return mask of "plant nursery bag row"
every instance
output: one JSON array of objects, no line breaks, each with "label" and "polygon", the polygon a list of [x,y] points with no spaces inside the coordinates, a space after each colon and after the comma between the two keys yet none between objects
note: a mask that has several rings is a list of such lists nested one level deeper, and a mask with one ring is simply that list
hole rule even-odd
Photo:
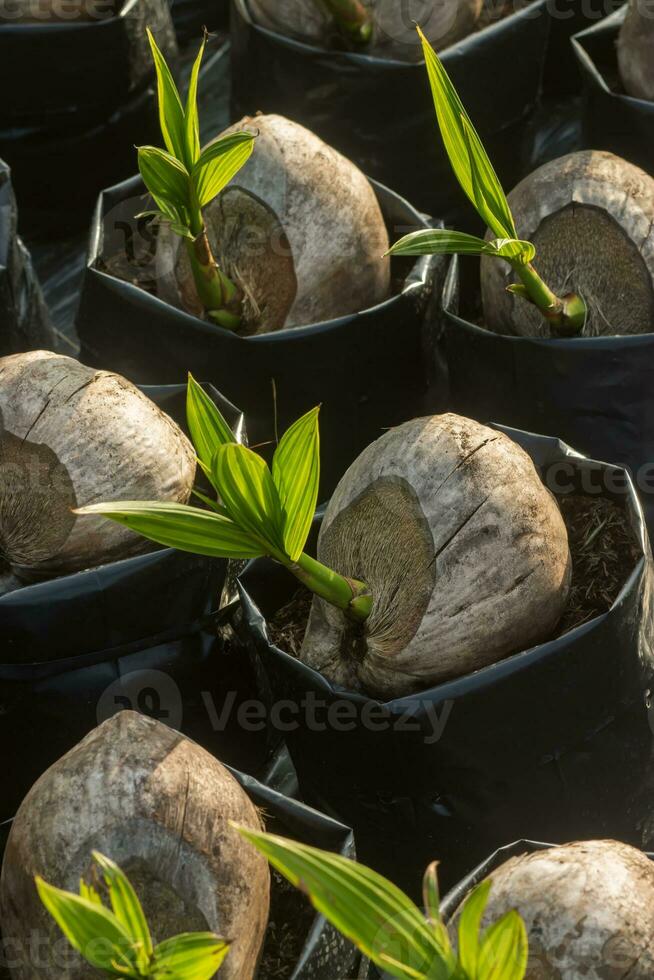
[{"label": "plant nursery bag row", "polygon": [[[11,817],[28,788],[43,771],[94,727],[123,708],[137,709],[183,732],[224,760],[248,771],[259,771],[273,753],[266,733],[253,730],[245,736],[239,726],[239,705],[255,695],[256,685],[252,671],[244,659],[228,649],[217,633],[220,597],[227,572],[227,563],[166,548],[76,573],[19,588],[0,596],[0,631],[3,640],[0,661],[0,778],[3,788],[0,805],[0,822]],[[183,426],[186,389],[182,387],[144,389],[157,405]],[[242,415],[212,389],[207,388],[232,426],[242,425]]]},{"label": "plant nursery bag row", "polygon": [[496,334],[468,318],[470,299],[478,290],[475,263],[453,259],[445,282],[440,332],[431,345],[437,364],[445,360],[448,366],[448,406],[454,411],[483,422],[493,422],[558,437],[591,458],[611,461],[629,470],[641,500],[650,532],[654,529],[654,415],[651,408],[654,383],[654,333],[626,336],[570,338],[528,338]]},{"label": "plant nursery bag row", "polygon": [[[464,202],[451,181],[450,167],[434,127],[434,110],[423,62],[413,64],[355,52],[326,50],[265,29],[254,22],[246,0],[232,0],[232,118],[275,111],[307,126],[359,166],[366,174],[398,191],[428,213],[446,218]],[[551,21],[547,0],[534,0],[530,4],[518,3],[514,12],[441,52],[441,58],[504,183],[511,187],[523,174],[521,138],[525,122],[539,100]]]},{"label": "plant nursery bag row", "polygon": [[[398,284],[395,294],[376,307],[329,321],[243,338],[173,307],[139,286],[111,274],[112,256],[133,246],[134,236],[143,242],[154,233],[138,224],[133,216],[144,208],[146,200],[140,179],[134,178],[102,193],[93,222],[90,249],[77,319],[83,362],[117,371],[137,383],[183,383],[189,373],[209,380],[245,412],[252,446],[275,440],[275,421],[280,432],[316,404],[321,403],[322,463],[322,498],[329,494],[349,463],[385,428],[425,412],[427,405],[437,403],[444,388],[443,366],[439,365],[425,373],[424,322],[434,316],[444,264],[440,258],[427,257],[416,260],[393,260],[392,277]],[[374,185],[389,231],[427,227],[427,222],[404,200],[381,185]]]},{"label": "plant nursery bag row", "polygon": [[642,513],[628,477],[622,494],[606,488],[626,475],[618,468],[581,457],[559,441],[497,426],[528,452],[549,488],[565,477],[565,493],[611,502],[622,516],[634,549],[615,581],[615,597],[607,611],[593,615],[539,645],[460,678],[384,704],[335,685],[270,640],[271,620],[296,595],[297,585],[290,575],[267,560],[252,562],[240,577],[241,606],[234,614],[235,630],[266,678],[261,697],[267,700],[271,726],[283,726],[304,799],[353,825],[361,846],[359,856],[413,893],[428,862],[439,859],[441,884],[448,888],[475,862],[502,844],[523,834],[554,841],[609,835],[628,841],[637,837],[638,810],[635,801],[651,752],[649,689],[654,670],[652,645],[652,559]]}]

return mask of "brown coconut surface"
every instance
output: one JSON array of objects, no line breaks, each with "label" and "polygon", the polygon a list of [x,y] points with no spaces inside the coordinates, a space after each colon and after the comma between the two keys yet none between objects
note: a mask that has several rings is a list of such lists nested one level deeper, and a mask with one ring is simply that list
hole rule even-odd
[{"label": "brown coconut surface", "polygon": [[[571,590],[564,613],[551,639],[557,638],[609,610],[636,564],[639,554],[638,544],[626,511],[607,499],[573,494],[558,496],[558,500],[568,533],[573,566]],[[295,594],[289,603],[282,607],[268,623],[269,638],[275,646],[299,658],[312,602],[312,595],[302,587]]]}]

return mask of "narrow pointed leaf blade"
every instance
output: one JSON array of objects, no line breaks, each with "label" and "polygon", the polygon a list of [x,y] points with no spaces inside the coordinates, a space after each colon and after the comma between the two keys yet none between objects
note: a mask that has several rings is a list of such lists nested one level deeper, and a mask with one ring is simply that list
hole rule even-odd
[{"label": "narrow pointed leaf blade", "polygon": [[186,163],[185,147],[186,143],[184,111],[177,87],[163,55],[157,45],[152,32],[148,28],[147,33],[153,57],[157,79],[158,102],[160,126],[165,145],[169,153],[182,162]]},{"label": "narrow pointed leaf blade", "polygon": [[116,966],[130,967],[136,971],[136,954],[128,935],[116,918],[109,910],[93,901],[56,888],[37,877],[36,884],[40,899],[71,945],[95,968],[106,971],[112,976],[125,976]]},{"label": "narrow pointed leaf blade", "polygon": [[524,922],[516,911],[511,911],[487,929],[482,937],[478,965],[477,980],[523,980],[527,970],[528,954],[528,938]]},{"label": "narrow pointed leaf blade", "polygon": [[140,967],[145,969],[153,952],[153,946],[150,931],[140,902],[132,886],[127,877],[115,863],[98,852],[93,852],[93,858],[100,869],[108,888],[112,908],[116,918],[134,942],[135,947],[138,951],[138,959]]},{"label": "narrow pointed leaf blade", "polygon": [[203,39],[197,56],[193,65],[190,77],[185,114],[185,129],[186,161],[187,167],[191,168],[199,158],[201,150],[199,120],[197,105],[199,75],[206,44],[206,34]]},{"label": "narrow pointed leaf blade", "polygon": [[262,852],[275,868],[309,896],[315,908],[366,955],[389,974],[402,980],[414,980],[416,972],[433,980],[449,980],[455,963],[451,949],[440,946],[417,906],[394,885],[375,872],[344,857],[277,836],[238,828],[244,837]]},{"label": "narrow pointed leaf blade", "polygon": [[220,514],[207,512],[187,505],[162,502],[150,502],[118,501],[91,505],[75,510],[79,514],[100,514],[121,524],[159,544],[196,554],[217,558],[234,559],[248,559],[263,556],[265,552],[260,543],[230,520]]},{"label": "narrow pointed leaf blade", "polygon": [[316,509],[320,478],[320,446],[318,418],[320,410],[317,406],[293,424],[283,436],[274,454],[272,471],[273,479],[278,491],[284,515],[284,546],[289,557],[296,562],[304,549]]},{"label": "narrow pointed leaf blade", "polygon": [[485,240],[465,233],[442,229],[423,229],[404,236],[390,248],[389,254],[406,256],[464,254],[477,255],[484,253]]},{"label": "narrow pointed leaf blade", "polygon": [[246,163],[253,151],[255,135],[245,132],[239,132],[217,139],[205,148],[193,167],[192,176],[200,206],[203,207],[215,198],[227,185]]},{"label": "narrow pointed leaf blade", "polygon": [[484,217],[488,226],[493,230],[497,228],[510,230],[512,237],[517,237],[513,217],[502,187],[480,139],[468,117],[464,114],[461,118],[461,124],[468,155],[474,196],[478,213]]},{"label": "narrow pointed leaf blade", "polygon": [[216,405],[194,378],[189,374],[186,409],[187,422],[193,443],[198,457],[206,467],[210,467],[216,452],[220,446],[237,441],[229,425]]},{"label": "narrow pointed leaf blade", "polygon": [[487,904],[491,886],[491,882],[488,880],[483,882],[472,891],[466,900],[460,915],[458,930],[458,945],[459,961],[461,966],[468,976],[476,977],[480,944],[480,926],[482,917]]},{"label": "narrow pointed leaf blade", "polygon": [[145,185],[159,207],[171,221],[182,222],[189,203],[189,177],[184,167],[171,155],[156,147],[145,146],[138,149],[138,167]]},{"label": "narrow pointed leaf blade", "polygon": [[[449,77],[436,53],[422,31],[418,28],[421,39],[436,112],[443,142],[456,177],[465,194],[477,209],[485,222],[498,237],[517,238],[514,222],[504,192],[481,142]],[[481,201],[481,209],[475,189],[470,163],[469,143],[472,139],[477,154],[482,155],[485,161],[484,170],[492,187],[492,194]]]},{"label": "narrow pointed leaf blade", "polygon": [[283,534],[283,515],[278,493],[269,469],[263,458],[251,450],[239,444],[231,443],[220,447],[215,455],[212,467],[214,483],[221,500],[233,522],[253,537],[265,543],[272,557],[284,557]]},{"label": "narrow pointed leaf blade", "polygon": [[229,944],[222,940],[212,933],[181,934],[163,942],[156,947],[150,975],[156,980],[211,980],[229,952]]}]

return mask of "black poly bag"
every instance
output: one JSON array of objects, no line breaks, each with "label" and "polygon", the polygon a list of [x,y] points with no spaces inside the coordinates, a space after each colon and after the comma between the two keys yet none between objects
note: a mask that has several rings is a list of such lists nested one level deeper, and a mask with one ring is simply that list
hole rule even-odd
[{"label": "black poly bag", "polygon": [[432,350],[439,364],[444,358],[448,366],[448,406],[455,412],[482,422],[496,421],[509,426],[559,437],[577,450],[595,459],[607,460],[628,468],[640,495],[650,533],[654,527],[654,334],[559,339],[517,337],[497,334],[465,319],[465,302],[478,288],[474,263],[453,258],[445,284],[441,333],[433,339]]},{"label": "black poly bag", "polygon": [[283,729],[298,775],[303,798],[353,825],[360,857],[416,896],[425,867],[438,858],[442,887],[449,887],[476,861],[507,840],[523,835],[558,840],[591,836],[637,839],[639,811],[629,803],[636,796],[652,747],[645,698],[654,673],[652,586],[654,581],[649,543],[633,486],[620,468],[579,457],[558,440],[499,427],[528,452],[547,484],[571,492],[596,491],[627,509],[641,556],[610,610],[565,634],[468,675],[384,704],[342,689],[268,641],[265,621],[293,597],[298,585],[288,572],[262,559],[251,563],[240,577],[241,609],[234,614],[234,624],[251,657],[266,671],[261,696],[268,703],[270,727]]},{"label": "black poly bag", "polygon": [[[425,368],[424,325],[434,314],[433,306],[444,267],[439,257],[392,260],[393,279],[402,279],[402,290],[374,308],[325,322],[242,338],[179,310],[133,284],[115,278],[102,269],[102,261],[123,248],[137,226],[132,216],[145,207],[142,182],[137,177],[102,193],[92,228],[90,251],[77,318],[83,362],[116,370],[138,383],[183,381],[189,371],[212,382],[246,413],[250,442],[255,446],[275,439],[275,411],[279,434],[310,408],[321,403],[322,461],[322,495],[327,495],[355,456],[385,428],[425,412],[426,405],[439,402],[444,370],[438,364],[428,373]],[[428,222],[397,194],[374,184],[392,239],[413,229],[428,227]]]},{"label": "black poly bag", "polygon": [[[241,768],[256,772],[266,763],[272,750],[265,732],[242,733],[237,712],[242,701],[252,697],[256,685],[250,668],[215,635],[220,600],[228,563],[167,549],[163,549],[18,589],[0,597],[0,822],[11,817],[28,788],[43,771],[95,726],[126,706],[147,713],[192,737],[204,747]],[[147,388],[144,392],[175,420],[183,425],[186,388]],[[207,389],[236,431],[242,424],[242,414],[211,388]]]}]

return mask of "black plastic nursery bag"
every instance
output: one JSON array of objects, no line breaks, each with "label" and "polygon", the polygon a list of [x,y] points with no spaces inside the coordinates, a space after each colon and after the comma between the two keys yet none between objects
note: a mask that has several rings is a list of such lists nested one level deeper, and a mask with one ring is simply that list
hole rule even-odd
[{"label": "black plastic nursery bag", "polygon": [[32,266],[30,255],[17,234],[18,217],[15,197],[12,189],[10,168],[0,159],[0,356],[32,349],[52,349],[54,345],[54,332],[38,281]]},{"label": "black plastic nursery bag", "polygon": [[[151,228],[136,225],[133,216],[144,207],[142,183],[136,178],[103,192],[94,220],[88,262],[77,319],[82,361],[114,369],[139,383],[151,383],[156,377],[168,383],[183,382],[189,371],[216,384],[246,414],[251,445],[269,442],[275,439],[275,414],[279,433],[316,404],[321,404],[322,468],[322,495],[329,494],[351,460],[385,428],[424,412],[427,404],[438,402],[442,388],[442,367],[438,364],[427,374],[424,353],[424,323],[431,317],[444,264],[438,258],[393,261],[393,278],[401,280],[400,291],[378,306],[334,320],[243,338],[205,322],[165,303],[143,289],[103,271],[110,256],[129,247],[133,235],[153,236]],[[392,237],[427,225],[427,221],[399,196],[379,185],[374,185]]]},{"label": "black plastic nursery bag", "polygon": [[576,35],[572,42],[582,75],[584,88],[583,121],[585,144],[590,147],[610,151],[641,167],[649,173],[654,173],[654,157],[652,153],[654,142],[654,103],[626,95],[620,78],[616,50],[618,35],[626,14],[626,6],[592,27]]},{"label": "black plastic nursery bag", "polygon": [[654,526],[654,333],[626,336],[562,339],[514,337],[496,334],[468,321],[461,310],[476,287],[472,280],[473,264],[464,259],[461,263],[454,258],[444,288],[442,330],[432,349],[439,364],[444,357],[449,367],[448,404],[452,410],[482,422],[491,421],[559,437],[579,451],[597,459],[607,460],[629,468],[642,502],[650,532]]},{"label": "black plastic nursery bag", "polygon": [[[375,179],[397,190],[429,214],[448,217],[462,202],[441,142],[424,63],[411,64],[353,52],[329,51],[283,36],[254,24],[246,0],[232,0],[232,119],[261,112],[282,114],[310,128]],[[531,3],[516,2],[514,12],[443,51],[441,57],[503,181],[510,187],[522,177],[520,146],[524,122],[538,101],[550,26],[548,0],[535,0]]]},{"label": "black plastic nursery bag", "polygon": [[264,560],[251,563],[240,578],[241,610],[235,617],[236,627],[251,656],[262,665],[267,677],[261,695],[268,700],[270,725],[283,728],[305,799],[353,824],[361,857],[416,895],[426,864],[438,858],[441,884],[449,888],[473,863],[506,841],[524,835],[559,840],[590,836],[636,839],[639,813],[632,803],[648,763],[651,741],[646,698],[654,671],[651,553],[641,511],[631,483],[621,469],[583,458],[555,439],[504,429],[533,459],[547,486],[563,492],[598,494],[624,507],[631,521],[640,556],[611,609],[567,633],[460,679],[384,704],[338,687],[268,641],[265,620],[289,601],[298,585],[288,572]]},{"label": "black plastic nursery bag", "polygon": [[[227,570],[225,562],[164,549],[18,589],[0,595],[0,822],[12,816],[28,788],[44,770],[98,724],[126,706],[144,712],[189,735],[210,751],[219,751],[223,759],[249,771],[257,771],[267,760],[270,748],[265,732],[241,732],[238,712],[241,701],[252,696],[255,681],[243,658],[230,653],[216,634],[217,613]],[[144,389],[160,407],[181,424],[184,417],[185,387]],[[242,425],[241,413],[210,388],[208,390],[237,432]]]}]

